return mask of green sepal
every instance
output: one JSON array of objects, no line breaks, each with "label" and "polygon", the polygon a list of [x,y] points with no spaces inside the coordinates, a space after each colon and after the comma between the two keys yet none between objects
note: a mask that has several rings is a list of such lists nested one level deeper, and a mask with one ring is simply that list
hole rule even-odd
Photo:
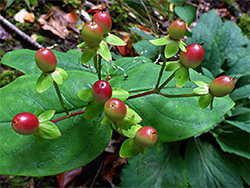
[{"label": "green sepal", "polygon": [[178,47],[182,50],[180,51],[187,52],[186,47],[185,49],[186,44],[181,40],[178,41]]},{"label": "green sepal", "polygon": [[86,47],[83,52],[81,58],[81,63],[83,64],[87,64],[93,57],[97,55],[97,51],[96,48],[92,48]]},{"label": "green sepal", "polygon": [[36,136],[38,140],[40,140],[39,137],[41,137],[47,139],[56,139],[60,137],[62,135],[60,131],[55,124],[49,121],[44,122],[40,123],[39,122],[39,126],[38,129],[34,132],[34,136]]},{"label": "green sepal", "polygon": [[80,49],[84,49],[86,46],[85,42],[83,42],[79,44],[76,46]]},{"label": "green sepal", "polygon": [[68,75],[66,71],[64,69],[60,68],[56,68],[57,70],[65,81],[66,80],[68,79]]},{"label": "green sepal", "polygon": [[134,124],[136,125],[132,125],[130,129],[126,130],[124,130],[122,131],[124,136],[131,138],[134,138],[135,136],[137,131],[141,128],[142,128],[142,126],[138,124]]},{"label": "green sepal", "polygon": [[113,122],[105,115],[102,120],[101,123],[101,125],[111,125]]},{"label": "green sepal", "polygon": [[178,42],[175,40],[169,39],[167,42],[164,53],[165,57],[165,58],[169,58],[174,56],[175,55],[176,55],[179,50]]},{"label": "green sepal", "polygon": [[109,49],[107,44],[103,41],[101,41],[101,42],[97,51],[98,51],[98,52],[102,57],[103,59],[110,62],[112,61],[112,57]]},{"label": "green sepal", "polygon": [[117,88],[113,87],[112,90],[112,94],[111,98],[117,98],[123,101],[125,101],[129,96],[130,95],[128,91],[124,90],[125,89]]},{"label": "green sepal", "polygon": [[78,91],[77,95],[79,99],[85,102],[89,102],[93,101],[92,90],[92,88],[89,88],[84,90]]},{"label": "green sepal", "polygon": [[54,110],[48,110],[48,111],[41,113],[38,117],[40,123],[41,121],[41,123],[49,120],[53,117],[56,111]]},{"label": "green sepal", "polygon": [[211,104],[212,103],[214,96],[209,93],[201,96],[200,97],[198,103],[199,108],[202,110],[208,107],[210,103]]},{"label": "green sepal", "polygon": [[178,61],[168,61],[170,62],[166,62],[166,66],[165,71],[175,71],[181,67],[182,66],[180,62]]},{"label": "green sepal", "polygon": [[188,82],[189,78],[189,72],[187,68],[182,66],[183,67],[180,67],[177,71],[176,69],[175,76],[175,83],[178,88],[181,88]]},{"label": "green sepal", "polygon": [[87,120],[91,120],[100,115],[102,112],[104,108],[104,103],[99,103],[93,100],[93,101],[90,102],[86,107],[84,114],[84,118]]},{"label": "green sepal", "polygon": [[125,46],[126,44],[123,40],[118,37],[117,36],[110,33],[109,33],[103,38],[103,42],[104,41],[112,45],[117,46]]},{"label": "green sepal", "polygon": [[63,79],[59,71],[57,70],[59,69],[55,69],[51,74],[51,75],[53,79],[58,85],[62,86],[63,84]]},{"label": "green sepal", "polygon": [[142,118],[132,109],[127,106],[126,105],[127,111],[126,115],[123,120],[123,121],[130,125],[136,124],[142,121]]},{"label": "green sepal", "polygon": [[122,145],[120,149],[119,155],[121,156],[119,157],[126,158],[131,158],[136,156],[140,153],[144,153],[144,148],[143,148],[139,146],[135,143],[134,139],[130,138],[129,138],[125,140]]},{"label": "green sepal", "polygon": [[194,92],[195,93],[201,95],[208,94],[209,92],[209,87],[207,86],[202,86],[198,87],[193,90]]},{"label": "green sepal", "polygon": [[45,111],[41,109],[37,109],[33,114],[38,117],[38,116],[44,112]]},{"label": "green sepal", "polygon": [[51,75],[51,73],[45,73],[43,72],[38,79],[36,83],[36,89],[38,93],[41,93],[45,91],[50,88],[53,83],[53,79]]},{"label": "green sepal", "polygon": [[153,45],[158,46],[162,46],[167,44],[169,37],[167,36],[162,37],[157,39],[155,39],[148,41],[151,42]]}]

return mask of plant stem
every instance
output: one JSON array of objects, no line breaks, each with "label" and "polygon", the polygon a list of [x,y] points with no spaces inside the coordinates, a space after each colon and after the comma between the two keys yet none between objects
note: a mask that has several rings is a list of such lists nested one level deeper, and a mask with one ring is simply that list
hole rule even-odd
[{"label": "plant stem", "polygon": [[190,97],[201,96],[199,94],[193,93],[189,94],[185,94],[171,95],[160,92],[159,93],[160,95],[170,98],[175,98],[186,97]]},{"label": "plant stem", "polygon": [[166,84],[167,84],[174,78],[175,74],[175,72],[173,72],[171,76],[158,88],[159,93],[160,91],[160,90],[164,88]]},{"label": "plant stem", "polygon": [[[53,120],[50,121],[54,123],[68,118],[69,118],[69,116],[67,115]],[[75,116],[81,114],[82,114],[86,111],[84,110],[81,111],[73,113],[70,114],[70,117]]]},{"label": "plant stem", "polygon": [[160,69],[159,75],[156,86],[155,85],[155,90],[158,91],[158,89],[162,75],[163,75],[163,73],[167,60],[167,58],[165,58],[162,65],[161,70]]},{"label": "plant stem", "polygon": [[59,88],[56,82],[53,81],[53,84],[55,88],[57,94],[61,104],[65,111],[68,117],[72,116],[71,115],[66,107],[66,106],[64,102]]},{"label": "plant stem", "polygon": [[98,65],[98,79],[101,80],[101,64],[102,58],[99,54]]},{"label": "plant stem", "polygon": [[152,90],[142,93],[131,96],[129,96],[127,100],[140,97],[152,94],[156,93],[156,91],[155,90]]}]

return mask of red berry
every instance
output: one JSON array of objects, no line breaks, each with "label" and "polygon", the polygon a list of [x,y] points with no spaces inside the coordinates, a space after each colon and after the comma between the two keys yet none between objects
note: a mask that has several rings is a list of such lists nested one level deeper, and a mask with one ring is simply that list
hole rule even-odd
[{"label": "red berry", "polygon": [[81,32],[81,35],[86,45],[86,46],[91,47],[97,47],[99,45],[103,38],[103,31],[101,27],[98,23],[94,22],[89,22],[85,24]]},{"label": "red berry", "polygon": [[135,139],[135,141],[139,146],[144,147],[150,147],[154,145],[157,141],[158,137],[158,135],[155,129],[149,126],[145,126],[145,127],[140,128],[137,132],[134,139]]},{"label": "red berry", "polygon": [[25,112],[24,113],[20,113],[15,116],[12,121],[12,128],[18,133],[24,135],[29,135],[33,133],[37,129],[39,125],[39,122],[38,117],[31,113]]},{"label": "red berry", "polygon": [[186,23],[182,20],[178,20],[180,19],[176,20],[170,25],[169,30],[169,36],[173,39],[177,40],[182,38],[183,37],[186,30]]},{"label": "red berry", "polygon": [[102,27],[103,31],[103,35],[105,35],[109,33],[111,29],[112,25],[112,21],[109,15],[110,14],[108,14],[105,12],[101,11],[97,13],[93,16],[93,21],[97,23]]},{"label": "red berry", "polygon": [[188,68],[194,68],[198,66],[201,62],[203,59],[204,55],[204,51],[203,46],[195,43],[194,44],[188,45],[186,48],[187,52],[183,52],[183,50],[180,54],[180,60],[181,64]]},{"label": "red berry", "polygon": [[210,93],[215,96],[218,97],[222,97],[226,95],[231,93],[234,88],[235,85],[233,79],[231,77],[227,76],[222,76],[220,77],[219,77],[213,80],[210,85],[209,90],[210,88]]},{"label": "red berry", "polygon": [[104,107],[104,111],[106,115],[111,121],[116,122],[122,121],[126,115],[127,111],[126,107],[124,103],[124,102],[119,99],[115,98],[112,98],[110,99],[106,102]]},{"label": "red berry", "polygon": [[112,94],[112,88],[109,83],[109,82],[102,80],[98,80],[100,81],[95,82],[92,88],[92,95],[95,101],[100,102],[98,103],[103,103],[107,101],[107,100],[111,98]]},{"label": "red berry", "polygon": [[57,65],[57,61],[56,57],[52,51],[46,48],[41,48],[43,49],[39,49],[36,53],[35,56],[35,60],[38,67],[40,69],[44,72],[49,72],[54,71]]}]

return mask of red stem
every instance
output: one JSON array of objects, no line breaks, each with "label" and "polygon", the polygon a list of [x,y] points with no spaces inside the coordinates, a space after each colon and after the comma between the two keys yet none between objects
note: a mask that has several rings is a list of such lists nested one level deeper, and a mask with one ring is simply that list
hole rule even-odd
[{"label": "red stem", "polygon": [[156,93],[155,90],[152,90],[150,91],[138,94],[131,96],[129,96],[127,100],[140,97],[147,95],[148,95]]},{"label": "red stem", "polygon": [[81,111],[73,113],[70,114],[70,116],[66,116],[68,115],[52,120],[50,121],[54,123],[68,118],[69,118],[73,116],[80,115],[78,114],[82,114],[86,111],[84,110]]}]

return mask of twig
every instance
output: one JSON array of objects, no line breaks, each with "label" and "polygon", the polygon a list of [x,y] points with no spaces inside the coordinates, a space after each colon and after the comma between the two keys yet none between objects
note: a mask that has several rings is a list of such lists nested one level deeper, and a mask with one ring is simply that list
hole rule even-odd
[{"label": "twig", "polygon": [[101,170],[103,165],[103,160],[96,174],[90,187],[91,188],[93,188],[94,182],[95,184],[96,179],[98,176]]},{"label": "twig", "polygon": [[31,44],[38,49],[43,48],[44,48],[44,47],[35,41],[29,36],[23,32],[14,25],[7,20],[2,16],[0,14],[0,22],[2,23],[10,29],[16,33],[25,40]]}]

